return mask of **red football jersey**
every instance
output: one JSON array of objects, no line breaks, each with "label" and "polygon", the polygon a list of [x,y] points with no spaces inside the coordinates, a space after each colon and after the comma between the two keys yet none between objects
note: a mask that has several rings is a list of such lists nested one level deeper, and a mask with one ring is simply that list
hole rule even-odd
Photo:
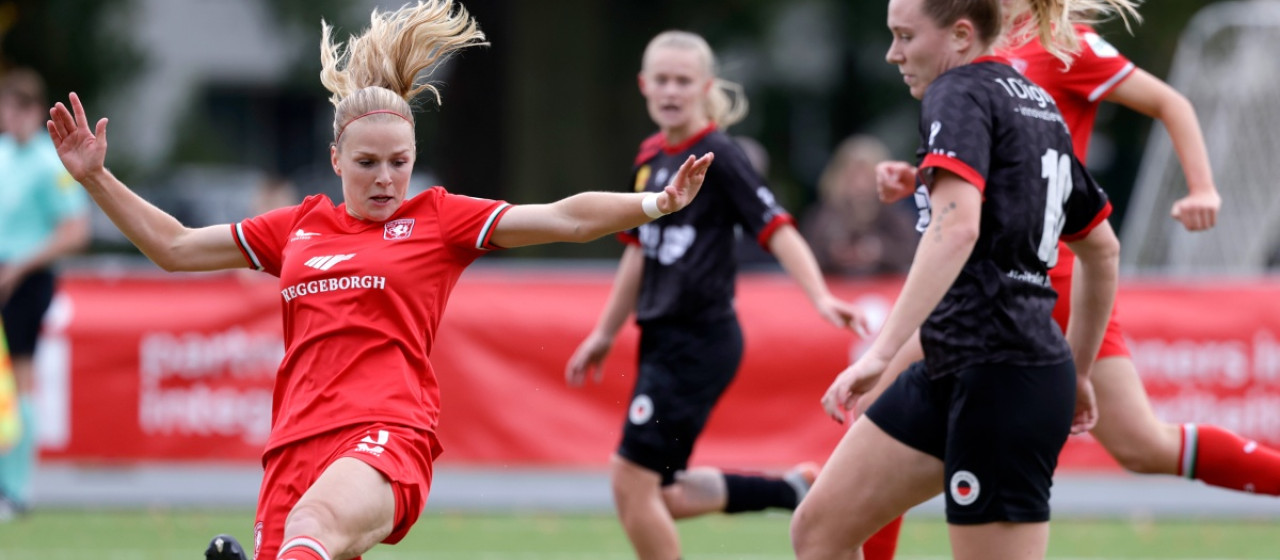
[{"label": "red football jersey", "polygon": [[1048,53],[1038,41],[1033,40],[1016,49],[1003,53],[1019,71],[1046,90],[1055,100],[1072,136],[1076,155],[1082,161],[1086,161],[1087,150],[1098,107],[1102,100],[1134,71],[1135,65],[1087,25],[1077,25],[1075,29],[1081,43],[1081,50],[1068,68],[1064,68],[1064,63]]},{"label": "red football jersey", "polygon": [[297,206],[279,209],[232,225],[232,234],[251,267],[280,277],[285,354],[277,374],[273,398],[272,430],[266,450],[341,426],[374,421],[402,424],[419,429],[434,430],[440,409],[437,379],[429,361],[434,336],[451,291],[466,266],[495,247],[489,240],[496,225],[510,205],[503,202],[454,195],[437,186],[405,202],[392,219],[382,223],[357,220],[323,194],[309,197]]}]

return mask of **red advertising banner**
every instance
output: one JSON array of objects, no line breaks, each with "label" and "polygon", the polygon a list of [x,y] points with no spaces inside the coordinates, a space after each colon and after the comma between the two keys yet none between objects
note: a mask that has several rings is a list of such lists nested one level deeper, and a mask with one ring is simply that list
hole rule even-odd
[{"label": "red advertising banner", "polygon": [[46,334],[37,357],[44,458],[98,461],[195,460],[256,460],[269,430],[272,380],[283,353],[278,295],[271,279],[228,274],[173,277],[147,276],[104,279],[75,276],[62,278],[58,295],[46,319]]},{"label": "red advertising banner", "polygon": [[[39,356],[43,454],[47,459],[116,462],[167,461],[257,461],[269,427],[272,377],[282,353],[278,292],[273,278],[249,273],[175,276],[67,277],[46,325],[48,334]],[[593,326],[610,290],[612,272],[477,268],[465,274],[453,295],[432,356],[441,383],[443,410],[439,433],[448,463],[525,466],[603,466],[617,443],[634,381],[636,330],[629,325],[618,338],[600,383],[572,389],[564,383],[564,363]],[[1121,319],[1158,416],[1168,420],[1214,423],[1275,446],[1280,443],[1280,282],[1193,284],[1130,282],[1121,287]],[[715,411],[695,453],[694,462],[742,468],[766,468],[825,458],[845,429],[827,418],[817,403],[824,389],[864,342],[821,321],[796,286],[784,275],[743,275],[737,301],[748,348],[739,375]],[[832,288],[882,321],[900,286],[900,281],[838,282]],[[1072,438],[1061,462],[1065,469],[1116,469],[1097,444],[1086,438]]]}]

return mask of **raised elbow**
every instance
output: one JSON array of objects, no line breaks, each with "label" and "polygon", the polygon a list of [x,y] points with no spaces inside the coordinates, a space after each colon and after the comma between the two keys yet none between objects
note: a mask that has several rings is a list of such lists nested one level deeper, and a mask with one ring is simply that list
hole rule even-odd
[{"label": "raised elbow", "polygon": [[1159,100],[1152,117],[1163,122],[1166,127],[1170,126],[1170,121],[1186,120],[1195,118],[1195,109],[1190,99],[1178,91],[1170,87],[1165,90],[1164,95],[1160,96]]},{"label": "raised elbow", "polygon": [[144,253],[151,261],[163,270],[167,272],[180,272],[193,270],[193,268],[187,264],[187,259],[182,258],[185,253],[181,238],[175,238],[168,243],[159,247],[153,247],[152,250],[145,250]]},{"label": "raised elbow", "polygon": [[170,257],[158,255],[148,255],[149,259],[161,269],[166,272],[179,272],[185,270],[178,261]]},{"label": "raised elbow", "polygon": [[953,242],[957,248],[966,249],[970,249],[976,245],[981,233],[979,223],[963,223],[951,229]]},{"label": "raised elbow", "polygon": [[562,237],[563,241],[571,243],[586,243],[607,235],[608,232],[593,228],[588,227],[584,224],[579,223],[567,228]]}]

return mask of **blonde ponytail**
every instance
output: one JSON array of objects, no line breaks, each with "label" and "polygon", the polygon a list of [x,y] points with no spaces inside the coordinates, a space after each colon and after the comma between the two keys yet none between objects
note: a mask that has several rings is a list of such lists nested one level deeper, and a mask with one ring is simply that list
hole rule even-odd
[{"label": "blonde ponytail", "polygon": [[696,51],[703,60],[708,75],[712,77],[713,83],[705,99],[703,108],[707,116],[719,129],[723,130],[743,120],[748,115],[749,107],[744,88],[738,83],[716,77],[716,60],[713,52],[708,43],[699,35],[687,31],[669,30],[659,34],[650,41],[645,50],[643,60],[647,62],[652,51],[658,48],[671,48]]},{"label": "blonde ponytail", "polygon": [[1142,20],[1137,8],[1142,0],[1028,0],[1025,9],[1027,18],[1018,13],[1011,14],[1015,25],[1007,36],[1012,44],[1017,45],[1036,38],[1047,52],[1069,65],[1080,48],[1079,41],[1074,29],[1075,24],[1095,24],[1114,17],[1120,17],[1131,32],[1132,25]]},{"label": "blonde ponytail", "polygon": [[748,115],[749,107],[744,88],[738,83],[716,77],[705,101],[705,109],[709,118],[722,130],[742,121]]},{"label": "blonde ponytail", "polygon": [[476,22],[460,4],[455,10],[452,0],[419,0],[415,5],[407,5],[393,12],[373,11],[369,27],[360,36],[352,36],[345,44],[332,42],[332,27],[322,21],[321,61],[321,82],[332,95],[329,100],[335,105],[334,134],[336,143],[347,124],[360,116],[386,114],[389,119],[398,116],[413,123],[410,101],[426,90],[440,103],[440,93],[433,84],[419,81],[419,75],[432,69],[455,52],[467,47],[487,44]]}]

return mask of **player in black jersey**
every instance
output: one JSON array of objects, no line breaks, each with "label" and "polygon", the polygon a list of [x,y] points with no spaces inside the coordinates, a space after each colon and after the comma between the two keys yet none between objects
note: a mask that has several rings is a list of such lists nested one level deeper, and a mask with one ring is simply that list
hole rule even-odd
[{"label": "player in black jersey", "polygon": [[740,89],[732,99],[724,90],[736,86],[715,78],[713,53],[703,38],[689,32],[667,31],[654,38],[645,50],[639,82],[650,115],[661,131],[643,143],[635,164],[632,188],[638,192],[657,190],[688,154],[715,153],[716,161],[708,170],[698,202],[680,212],[620,236],[627,243],[610,297],[594,330],[583,342],[567,364],[566,377],[575,386],[599,369],[623,323],[633,311],[641,330],[638,376],[620,444],[611,464],[612,487],[619,516],[639,559],[671,560],[681,555],[674,519],[716,512],[754,511],[770,507],[794,508],[816,475],[816,467],[794,469],[782,478],[732,475],[710,467],[687,468],[689,456],[714,404],[732,381],[743,353],[742,334],[733,305],[736,272],[735,227],[770,250],[802,288],[823,318],[838,326],[865,329],[865,321],[852,306],[831,296],[811,251],[740,148],[722,130],[744,117],[746,107]]},{"label": "player in black jersey", "polygon": [[[1044,558],[1047,548],[1051,476],[1068,433],[1086,431],[1097,418],[1088,374],[1103,335],[1116,290],[1119,244],[1107,221],[1109,202],[1073,155],[1071,139],[1052,98],[991,52],[1004,24],[1000,0],[889,0],[888,23],[894,39],[886,60],[898,67],[913,96],[922,99],[920,180],[929,201],[928,222],[900,297],[871,348],[837,378],[823,398],[823,406],[838,422],[876,383],[897,351],[918,329],[926,360],[913,365],[850,428],[792,521],[793,544],[800,559],[861,558],[856,548],[880,527],[913,506],[945,490],[954,558],[991,560]],[[1065,338],[1050,316],[1056,296],[1047,279],[1060,236],[1080,255],[1071,321]],[[1048,35],[1073,11],[1072,0],[1036,0],[1033,15],[1042,34]]]}]

